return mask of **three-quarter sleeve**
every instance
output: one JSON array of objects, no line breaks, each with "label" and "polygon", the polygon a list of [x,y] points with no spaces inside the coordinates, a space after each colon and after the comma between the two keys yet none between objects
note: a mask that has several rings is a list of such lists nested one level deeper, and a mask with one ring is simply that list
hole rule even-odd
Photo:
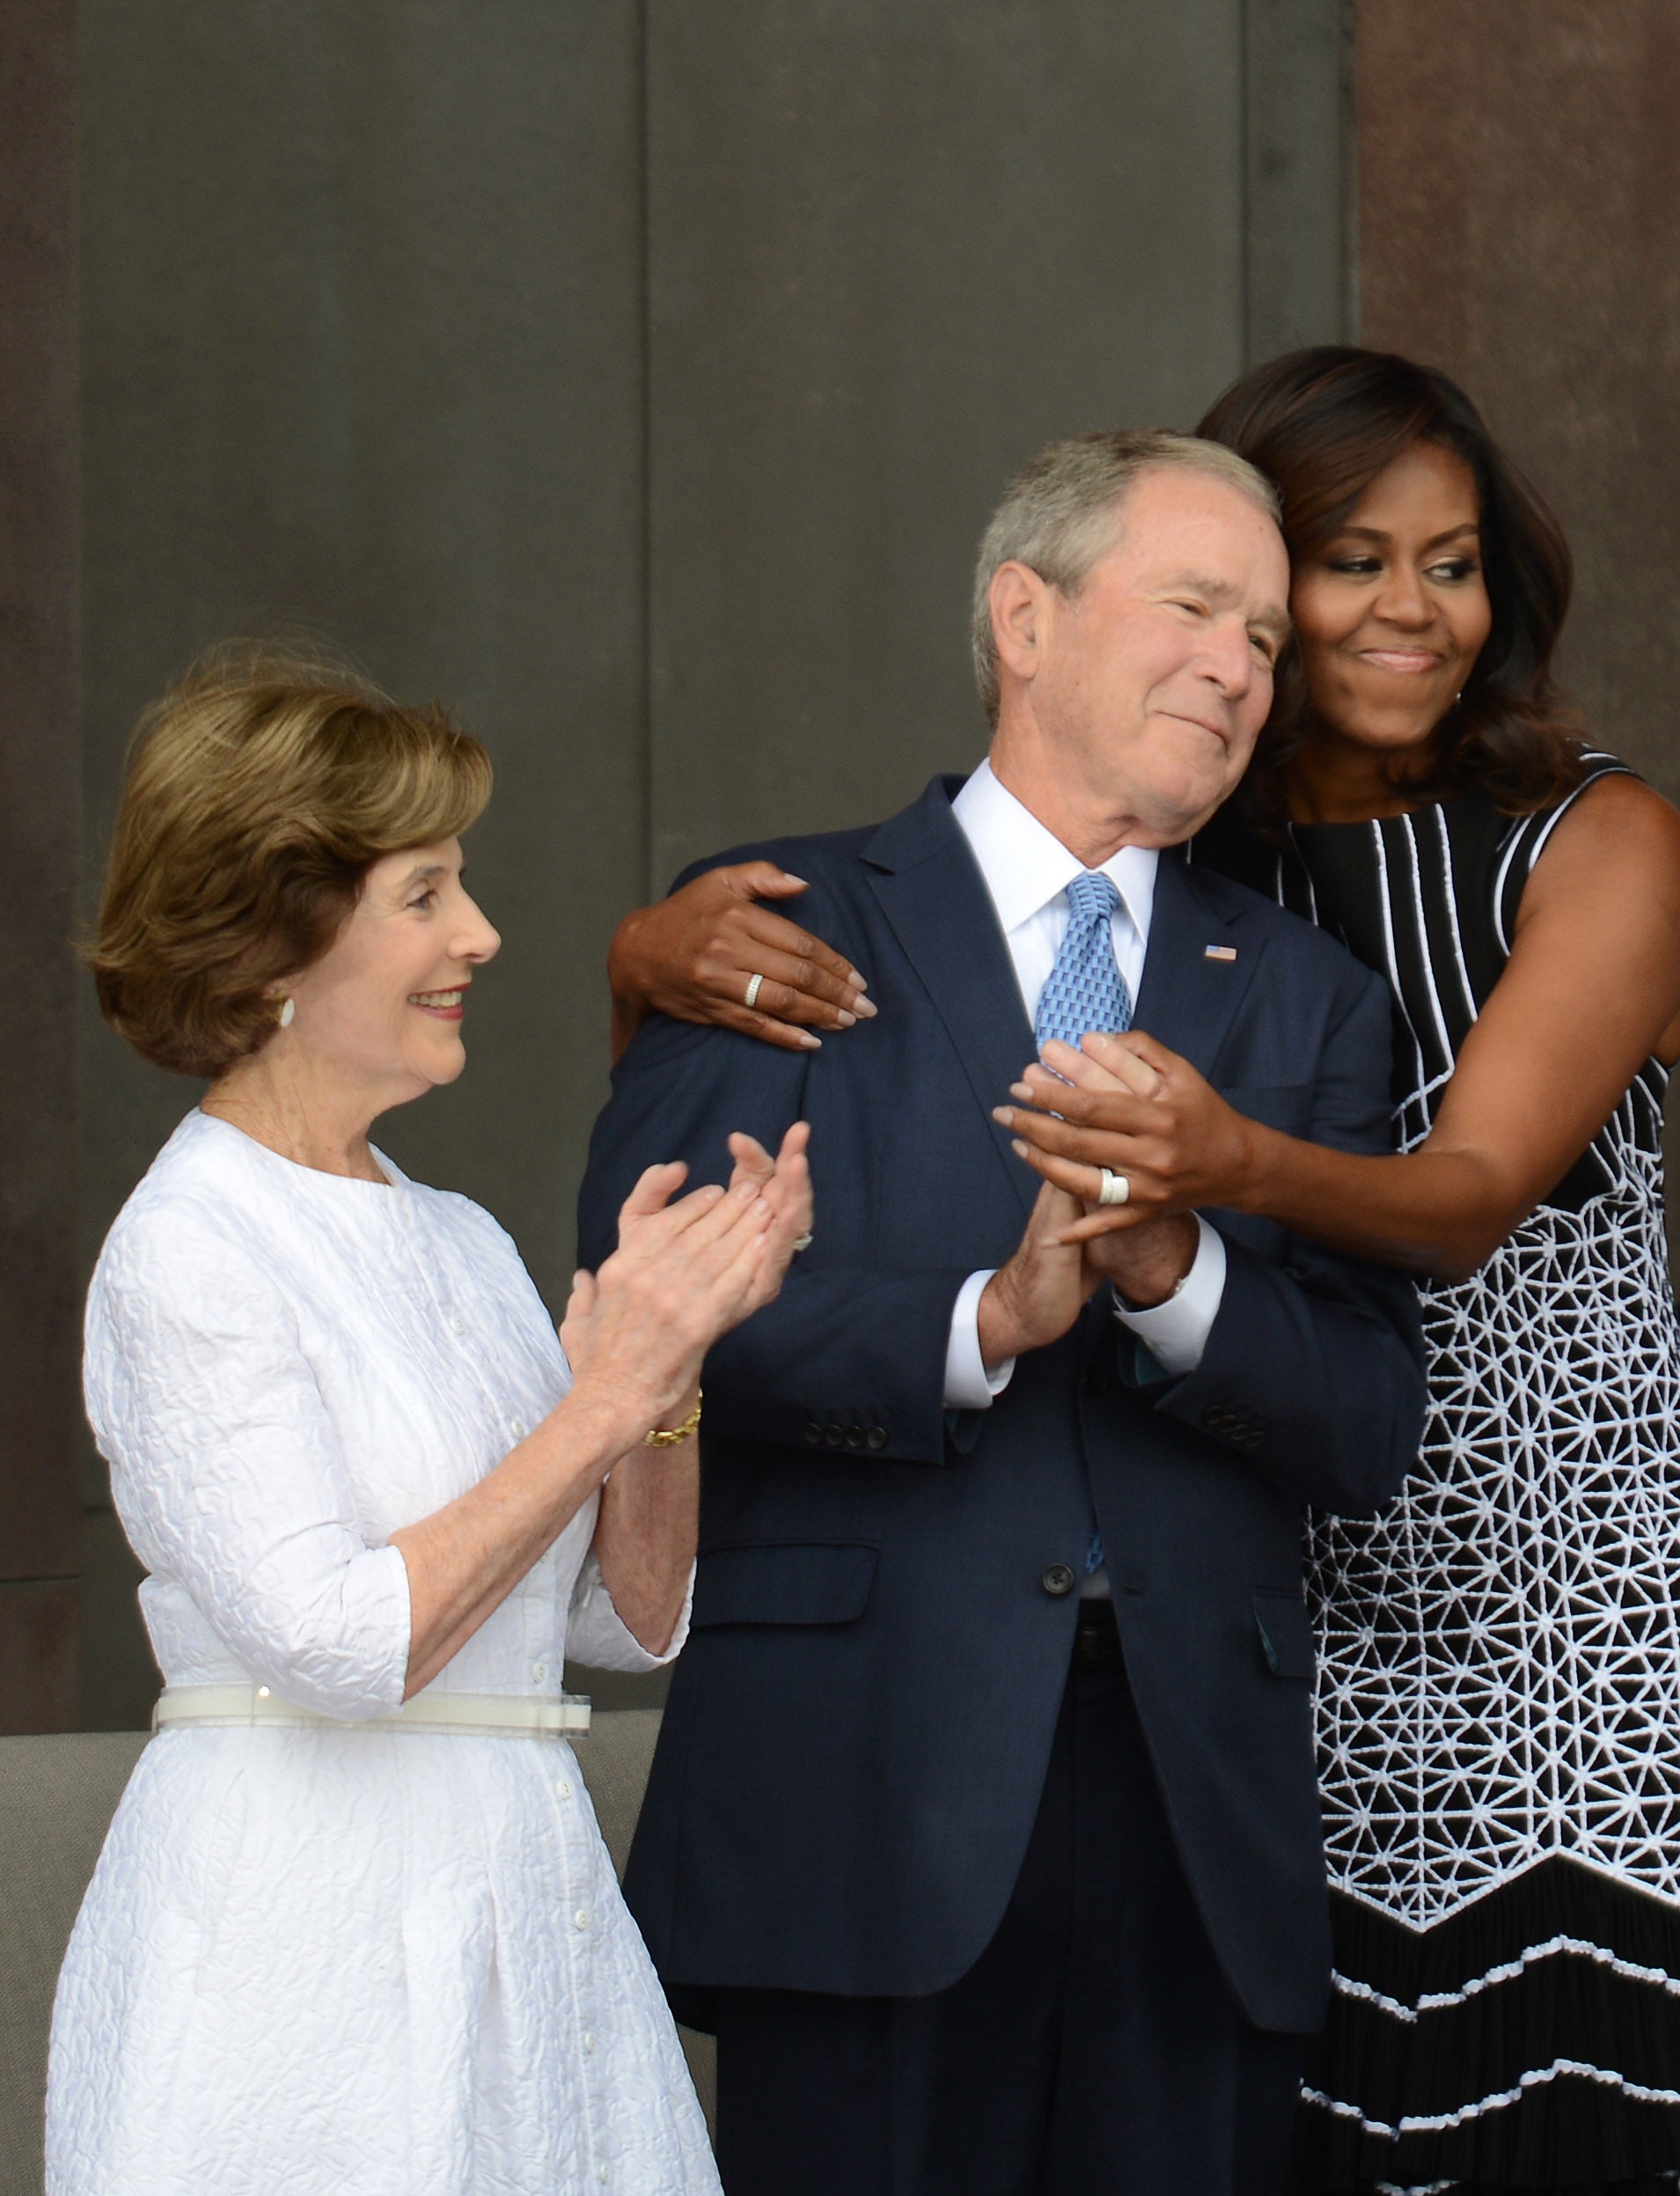
[{"label": "three-quarter sleeve", "polygon": [[639,1673],[658,1670],[675,1659],[687,1639],[694,1573],[691,1565],[688,1587],[670,1643],[662,1654],[654,1655],[642,1647],[618,1614],[592,1548],[580,1568],[572,1593],[566,1637],[566,1660],[604,1670]]},{"label": "three-quarter sleeve", "polygon": [[112,1471],[114,1502],[136,1553],[152,1573],[180,1584],[240,1665],[302,1708],[348,1720],[392,1713],[402,1701],[411,1641],[407,1572],[399,1549],[370,1545],[358,1525],[354,1490],[339,1438],[300,1342],[296,1311],[261,1266],[207,1219],[174,1214],[168,1225],[121,1229],[107,1244],[89,1296],[85,1378],[89,1419]]}]

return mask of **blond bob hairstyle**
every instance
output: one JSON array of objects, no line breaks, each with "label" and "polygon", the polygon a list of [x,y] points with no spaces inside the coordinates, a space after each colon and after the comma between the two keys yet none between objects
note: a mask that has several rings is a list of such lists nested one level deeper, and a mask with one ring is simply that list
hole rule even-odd
[{"label": "blond bob hairstyle", "polygon": [[1115,430],[1093,432],[1050,444],[1028,461],[1009,483],[981,541],[973,584],[971,646],[977,688],[989,719],[995,724],[1000,705],[999,669],[989,605],[990,583],[1002,564],[1019,562],[1067,598],[1076,598],[1097,562],[1119,543],[1126,500],[1139,476],[1149,469],[1167,467],[1199,473],[1236,489],[1278,523],[1280,510],[1276,490],[1257,468],[1223,444],[1172,430]]},{"label": "blond bob hairstyle", "polygon": [[135,736],[96,929],[84,950],[106,1020],[147,1060],[171,1071],[212,1077],[260,1049],[276,1028],[276,985],[320,958],[355,907],[370,865],[386,855],[455,837],[481,816],[491,792],[492,767],[482,745],[451,723],[441,707],[400,708],[341,666],[295,653],[238,643],[203,657],[142,717]]}]

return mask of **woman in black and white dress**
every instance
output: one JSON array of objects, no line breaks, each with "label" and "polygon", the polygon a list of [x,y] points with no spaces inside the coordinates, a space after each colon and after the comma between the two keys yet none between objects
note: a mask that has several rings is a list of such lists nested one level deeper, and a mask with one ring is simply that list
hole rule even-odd
[{"label": "woman in black and white dress", "polygon": [[[1322,1150],[1241,1120],[1181,1061],[1137,1031],[1058,1058],[1081,1090],[1029,1069],[1010,1122],[1042,1172],[1090,1198],[1100,1164],[1128,1176],[1132,1202],[1089,1229],[1194,1208],[1239,1208],[1423,1275],[1434,1406],[1418,1471],[1376,1522],[1320,1521],[1310,1567],[1321,1641],[1318,1711],[1338,1957],[1332,2016],[1311,2056],[1294,2185],[1300,2192],[1571,2191],[1571,2196],[1657,2196],[1680,2179],[1680,1350],[1663,1238],[1660,1118],[1669,1067],[1680,1054],[1680,817],[1617,762],[1573,738],[1554,701],[1548,665],[1569,599],[1569,554],[1554,521],[1500,454],[1469,400],[1445,378],[1391,356],[1331,348],[1295,354],[1246,376],[1202,422],[1279,483],[1293,562],[1297,691],[1280,697],[1246,788],[1193,850],[1332,931],[1394,986],[1397,1157],[1375,1160]],[[614,949],[620,1028],[648,1003],[796,1044],[869,1006],[855,971],[752,899],[789,897],[797,883],[747,870],[718,872],[627,923]],[[739,971],[767,974],[748,1017]]]}]

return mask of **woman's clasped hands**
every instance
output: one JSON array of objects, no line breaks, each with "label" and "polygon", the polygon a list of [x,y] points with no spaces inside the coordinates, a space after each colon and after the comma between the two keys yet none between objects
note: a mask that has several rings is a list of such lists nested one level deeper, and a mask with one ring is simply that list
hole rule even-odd
[{"label": "woman's clasped hands", "polygon": [[647,1169],[620,1210],[618,1247],[595,1274],[577,1272],[560,1334],[574,1374],[575,1388],[610,1398],[637,1429],[680,1422],[692,1406],[703,1357],[717,1339],[776,1297],[796,1249],[811,1232],[812,1208],[805,1122],[789,1127],[774,1159],[751,1136],[738,1133],[729,1139],[734,1170],[728,1189],[710,1184],[678,1197],[688,1169],[679,1161]]},{"label": "woman's clasped hands", "polygon": [[[994,1108],[994,1119],[1010,1133],[1015,1150],[1039,1176],[1082,1201],[1085,1215],[1058,1231],[1056,1240],[1067,1245],[1137,1228],[1166,1216],[1211,1206],[1241,1208],[1256,1163],[1259,1129],[1227,1104],[1190,1063],[1141,1031],[1088,1034],[1078,1051],[1053,1039],[1010,1091],[1017,1104]],[[1101,1203],[1104,1171],[1125,1179],[1125,1202]]]}]

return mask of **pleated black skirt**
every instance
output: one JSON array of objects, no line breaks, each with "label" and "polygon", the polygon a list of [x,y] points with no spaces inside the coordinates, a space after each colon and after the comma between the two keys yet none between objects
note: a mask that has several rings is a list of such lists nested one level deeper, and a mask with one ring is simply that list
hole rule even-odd
[{"label": "pleated black skirt", "polygon": [[1310,2053],[1289,2196],[1328,2196],[1328,2192],[1452,2192],[1454,2196],[1510,2196],[1515,2190],[1567,2196],[1676,2196],[1680,2179],[1680,1909],[1564,1855],[1542,1862],[1432,1928],[1414,1932],[1346,1895],[1334,1894],[1337,1981],[1329,2023]]}]

